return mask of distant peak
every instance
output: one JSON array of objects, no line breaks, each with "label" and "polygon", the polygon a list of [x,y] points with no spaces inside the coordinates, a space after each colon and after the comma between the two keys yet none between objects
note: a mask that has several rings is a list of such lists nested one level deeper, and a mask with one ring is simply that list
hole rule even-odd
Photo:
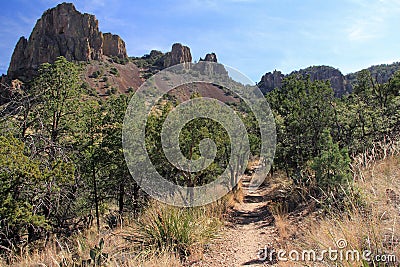
[{"label": "distant peak", "polygon": [[164,67],[166,68],[175,65],[187,62],[192,62],[192,57],[189,46],[185,46],[180,43],[174,43],[172,46],[172,50],[166,54],[164,61]]},{"label": "distant peak", "polygon": [[206,54],[205,59],[200,58],[199,62],[200,61],[204,61],[213,62],[217,63],[218,61],[217,62],[217,57],[215,53],[213,52],[211,53]]},{"label": "distant peak", "polygon": [[80,13],[75,7],[73,3],[70,3],[65,2],[58,4],[56,7],[50,8],[43,14],[47,14],[45,13],[50,12],[57,10],[63,10],[76,12]]},{"label": "distant peak", "polygon": [[109,33],[104,34],[98,30],[98,22],[95,16],[77,11],[73,4],[65,2],[45,11],[34,27],[29,39],[21,38],[15,47],[7,74],[12,79],[18,78],[24,81],[30,80],[36,73],[41,64],[47,62],[52,63],[58,56],[63,56],[70,61],[78,61],[101,60],[105,56],[127,58],[127,55],[124,41],[117,35]]}]

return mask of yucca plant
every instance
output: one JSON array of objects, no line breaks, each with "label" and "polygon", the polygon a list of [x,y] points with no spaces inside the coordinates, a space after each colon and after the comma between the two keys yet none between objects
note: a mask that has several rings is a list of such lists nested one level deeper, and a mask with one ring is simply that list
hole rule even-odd
[{"label": "yucca plant", "polygon": [[160,252],[165,251],[172,251],[177,253],[181,256],[189,256],[193,250],[202,246],[211,238],[215,236],[221,221],[217,218],[210,217],[208,212],[203,208],[177,208],[157,203],[150,206],[142,215],[137,222],[128,238],[143,249],[149,249]]}]

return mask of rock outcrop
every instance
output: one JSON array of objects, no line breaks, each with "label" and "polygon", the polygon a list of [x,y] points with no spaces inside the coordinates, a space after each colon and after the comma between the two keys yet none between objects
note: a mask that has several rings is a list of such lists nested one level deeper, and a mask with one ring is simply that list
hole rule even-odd
[{"label": "rock outcrop", "polygon": [[7,81],[7,76],[3,74],[0,76],[0,86],[4,86]]},{"label": "rock outcrop", "polygon": [[52,63],[59,56],[63,56],[70,61],[78,61],[99,60],[104,56],[117,56],[123,58],[127,57],[125,44],[118,36],[110,34],[103,35],[99,30],[98,26],[98,22],[94,15],[79,13],[72,3],[62,3],[51,9],[47,10],[37,22],[29,38],[21,37],[17,44],[13,53],[7,75],[9,79],[20,79],[24,81],[29,80],[34,75],[41,64],[47,62]]},{"label": "rock outcrop", "polygon": [[374,65],[362,70],[352,73],[347,74],[345,77],[347,82],[346,87],[349,87],[348,91],[351,91],[353,87],[357,82],[357,77],[360,73],[361,71],[366,70],[370,72],[371,76],[377,83],[382,84],[388,82],[393,75],[398,71],[400,71],[400,62],[395,62],[391,64],[386,64]]},{"label": "rock outcrop", "polygon": [[276,88],[280,88],[282,85],[282,81],[285,76],[285,75],[280,72],[282,71],[278,71],[274,70],[271,74],[271,72],[269,72],[262,76],[260,83],[258,85],[261,91],[265,94],[271,91]]},{"label": "rock outcrop", "polygon": [[317,81],[315,80],[324,81],[329,81],[334,92],[336,96],[343,96],[346,92],[346,81],[344,76],[338,69],[328,66],[314,66],[301,70],[292,72],[292,74],[299,74],[305,78],[305,77],[309,76],[311,81]]},{"label": "rock outcrop", "polygon": [[[223,65],[218,63],[218,62],[217,57],[215,53],[207,53],[204,59],[200,58],[199,63],[195,65],[195,68],[199,71],[204,75],[212,76],[213,75],[223,75],[227,77],[228,73]],[[218,64],[209,64],[211,63],[216,63]]]},{"label": "rock outcrop", "polygon": [[[332,67],[326,66],[313,66],[308,68],[297,71],[293,71],[290,75],[299,75],[305,79],[308,75],[311,81],[317,81],[315,80],[324,81],[330,81],[331,85],[336,96],[342,96],[352,90],[348,85],[345,77],[339,70]],[[285,75],[280,72],[275,70],[273,73],[269,72],[262,76],[261,80],[258,85],[261,90],[264,94],[282,86],[282,82],[284,78],[289,75]]]},{"label": "rock outcrop", "polygon": [[115,35],[110,33],[107,33],[103,34],[103,54],[109,56],[123,58],[128,58],[126,50],[125,43],[118,35]]},{"label": "rock outcrop", "polygon": [[217,62],[217,57],[215,53],[208,53],[210,54],[206,54],[205,59],[200,58],[199,62],[200,61],[204,61],[213,62],[217,63],[218,61]]},{"label": "rock outcrop", "polygon": [[161,51],[157,50],[151,50],[150,55],[149,53],[149,57],[153,58],[162,56],[163,54]]},{"label": "rock outcrop", "polygon": [[176,44],[173,44],[171,52],[166,53],[164,59],[164,68],[171,67],[171,66],[187,62],[192,62],[192,56],[190,50],[190,48],[179,43],[174,43]]}]

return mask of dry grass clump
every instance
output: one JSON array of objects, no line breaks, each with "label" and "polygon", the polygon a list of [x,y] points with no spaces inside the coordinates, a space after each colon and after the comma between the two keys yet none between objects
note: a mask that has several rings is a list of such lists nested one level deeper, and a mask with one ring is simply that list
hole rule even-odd
[{"label": "dry grass clump", "polygon": [[291,235],[292,229],[291,222],[289,219],[289,215],[287,211],[287,207],[281,203],[276,203],[278,204],[272,205],[271,211],[274,218],[274,222],[276,229],[277,229],[279,238],[280,238],[279,243],[282,245],[286,243],[289,239]]},{"label": "dry grass clump", "polygon": [[[29,247],[24,248],[20,255],[13,255],[0,261],[0,266],[75,266],[73,265],[79,266],[86,263],[91,259],[89,251],[97,246],[102,238],[95,230],[90,229],[83,235],[75,236],[63,241],[57,237],[53,237],[52,240],[47,241],[44,247],[33,244]],[[110,243],[112,242],[105,234],[103,240],[106,240],[103,251],[110,251],[110,248],[115,245]]]},{"label": "dry grass clump", "polygon": [[234,191],[216,202],[203,207],[191,208],[179,208],[166,205],[156,201],[150,202],[148,206],[137,219],[131,221],[122,227],[112,230],[104,228],[99,235],[94,228],[63,241],[55,237],[39,249],[34,246],[24,249],[20,255],[14,255],[5,259],[0,257],[0,267],[13,266],[57,267],[64,266],[94,266],[92,256],[103,265],[121,267],[140,266],[149,267],[164,266],[179,267],[186,263],[194,262],[200,260],[205,246],[212,238],[216,236],[227,212],[231,208],[238,202],[243,194],[240,184]]},{"label": "dry grass clump", "polygon": [[[359,189],[365,204],[360,207],[355,203],[351,209],[338,213],[333,213],[321,220],[316,221],[309,218],[308,228],[305,232],[305,236],[299,239],[297,245],[297,249],[314,249],[320,252],[323,250],[335,249],[344,252],[353,251],[355,256],[359,255],[356,259],[352,259],[351,255],[341,258],[331,261],[329,257],[325,257],[324,262],[329,265],[336,264],[340,266],[399,266],[400,260],[400,157],[396,156],[379,161],[365,169],[361,170],[363,179],[356,181],[356,185]],[[396,261],[392,255],[398,256]]]}]

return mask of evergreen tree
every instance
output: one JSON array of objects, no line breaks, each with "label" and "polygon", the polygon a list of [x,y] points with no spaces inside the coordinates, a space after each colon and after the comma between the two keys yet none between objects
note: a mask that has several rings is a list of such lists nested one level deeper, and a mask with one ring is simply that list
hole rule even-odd
[{"label": "evergreen tree", "polygon": [[315,173],[317,184],[327,195],[331,195],[331,193],[338,193],[341,187],[346,188],[351,180],[352,176],[350,166],[350,158],[347,149],[345,148],[340,149],[338,144],[333,142],[333,140],[329,130],[325,129],[322,134],[319,144],[321,151],[313,160],[310,167],[315,171]]}]

